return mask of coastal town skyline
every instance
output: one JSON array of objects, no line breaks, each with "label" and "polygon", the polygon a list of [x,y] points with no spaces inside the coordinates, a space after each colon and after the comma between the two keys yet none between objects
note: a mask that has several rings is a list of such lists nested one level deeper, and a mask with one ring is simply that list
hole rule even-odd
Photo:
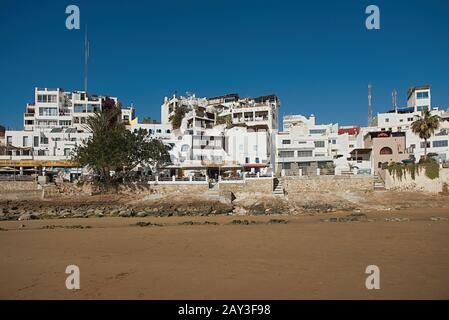
[{"label": "coastal town skyline", "polygon": [[[1,25],[12,32],[0,35],[5,49],[0,53],[3,75],[0,84],[5,95],[0,103],[0,123],[7,127],[18,129],[22,128],[22,115],[25,104],[33,100],[32,87],[62,87],[68,90],[83,90],[83,49],[86,24],[90,45],[88,93],[117,96],[125,105],[134,104],[139,118],[149,116],[159,120],[159,109],[164,96],[191,91],[201,98],[236,92],[243,96],[255,96],[259,94],[276,94],[281,100],[280,116],[291,114],[316,115],[321,123],[338,123],[344,125],[367,125],[367,85],[373,85],[373,114],[387,111],[391,105],[391,92],[396,89],[399,106],[405,103],[407,89],[414,85],[431,84],[433,91],[433,105],[446,109],[449,101],[449,62],[445,58],[449,53],[448,37],[449,27],[445,14],[449,3],[435,1],[433,6],[421,6],[419,2],[378,2],[381,13],[381,30],[368,30],[364,27],[366,2],[351,2],[340,4],[326,4],[329,10],[323,11],[313,4],[286,4],[279,6],[269,1],[257,6],[250,2],[233,6],[221,2],[211,3],[196,1],[188,5],[180,2],[170,3],[136,4],[126,6],[79,1],[81,20],[81,30],[67,30],[64,25],[66,4],[59,4],[43,1],[24,11],[17,3],[6,1],[3,5],[15,15],[2,16]],[[121,23],[102,25],[102,19],[96,19],[96,12]],[[422,59],[429,50],[419,44],[423,42],[432,44],[432,59]],[[38,12],[40,23],[36,26],[29,18],[30,12]],[[177,22],[168,27],[163,22],[169,19]],[[409,18],[420,23],[408,24]],[[183,13],[186,8],[192,9],[187,15]],[[432,29],[425,27],[431,21]],[[233,7],[232,14],[225,14]]]}]

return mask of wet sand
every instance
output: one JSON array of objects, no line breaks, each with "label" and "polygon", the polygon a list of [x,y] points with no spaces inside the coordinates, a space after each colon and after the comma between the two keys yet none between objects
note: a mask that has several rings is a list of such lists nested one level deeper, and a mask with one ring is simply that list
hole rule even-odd
[{"label": "wet sand", "polygon": [[[432,221],[431,217],[449,218],[449,209],[441,209],[411,209],[396,211],[376,211],[366,212],[371,222],[322,222],[325,218],[345,216],[349,213],[320,214],[311,216],[223,216],[197,217],[64,219],[0,222],[0,244],[1,248],[0,271],[0,299],[449,299],[449,220]],[[65,289],[66,265],[79,265],[81,276],[81,289],[76,291]],[[380,290],[366,290],[365,285],[365,267],[376,264],[380,269]],[[234,219],[258,221],[259,223],[248,225],[229,224]],[[140,221],[164,225],[143,227],[129,226]],[[214,222],[219,224],[183,225],[185,221]],[[271,219],[289,220],[287,224],[266,224]],[[399,222],[384,220],[393,217],[407,219]],[[55,229],[41,229],[56,224]],[[78,225],[91,228],[69,228]]]}]

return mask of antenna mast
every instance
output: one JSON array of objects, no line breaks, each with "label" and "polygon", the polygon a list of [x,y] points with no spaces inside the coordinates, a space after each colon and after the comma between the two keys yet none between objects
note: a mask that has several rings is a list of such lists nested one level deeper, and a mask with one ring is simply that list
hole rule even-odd
[{"label": "antenna mast", "polygon": [[89,45],[87,31],[87,24],[86,27],[85,35],[84,48],[84,89],[87,95],[88,83],[88,67],[89,49]]},{"label": "antenna mast", "polygon": [[368,86],[368,126],[370,126],[372,121],[372,87],[370,83]]},{"label": "antenna mast", "polygon": [[392,92],[392,107],[395,112],[397,112],[397,92],[395,88]]}]

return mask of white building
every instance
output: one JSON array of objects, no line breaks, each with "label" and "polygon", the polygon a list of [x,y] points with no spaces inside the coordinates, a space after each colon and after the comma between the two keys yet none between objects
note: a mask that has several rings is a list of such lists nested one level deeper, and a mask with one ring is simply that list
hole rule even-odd
[{"label": "white building", "polygon": [[333,170],[333,161],[339,150],[338,141],[338,124],[317,125],[315,122],[315,116],[312,115],[308,118],[301,115],[291,115],[283,117],[283,131],[277,134],[276,145],[276,172],[289,175],[297,175],[300,168],[303,175],[312,175],[317,174],[317,169],[326,169]]},{"label": "white building", "polygon": [[91,134],[85,131],[86,119],[97,111],[118,106],[121,108],[121,119],[129,128],[135,120],[134,108],[130,107],[123,108],[116,97],[89,95],[82,91],[67,92],[60,88],[35,88],[35,101],[26,105],[26,111],[24,115],[24,130],[5,130],[5,141],[0,158],[2,165],[14,164],[18,161],[21,168],[25,167],[56,166],[70,167],[70,161],[73,149],[87,140]]},{"label": "white building", "polygon": [[[429,85],[412,87],[408,90],[407,101],[407,107],[396,108],[384,113],[378,113],[374,119],[372,125],[377,131],[406,132],[406,146],[408,151],[413,154],[417,162],[424,154],[424,141],[411,131],[411,124],[421,116],[422,109],[429,109],[433,115],[436,115],[444,119],[447,119],[449,111],[442,110],[437,107],[432,107],[431,96],[431,89]],[[427,152],[437,154],[439,159],[443,160],[449,160],[449,148],[448,144],[449,136],[449,127],[447,121],[442,121],[439,128],[431,138],[427,141]]]},{"label": "white building", "polygon": [[173,137],[169,143],[172,147],[171,153],[173,166],[171,167],[186,170],[205,169],[211,172],[223,169],[266,173],[274,168],[275,134],[277,130],[277,118],[280,102],[275,95],[241,99],[238,94],[231,94],[209,98],[198,98],[192,94],[185,96],[178,96],[166,97],[161,107],[161,114],[162,124],[170,123],[175,115],[178,108],[183,108],[185,113],[179,128],[173,131]]}]

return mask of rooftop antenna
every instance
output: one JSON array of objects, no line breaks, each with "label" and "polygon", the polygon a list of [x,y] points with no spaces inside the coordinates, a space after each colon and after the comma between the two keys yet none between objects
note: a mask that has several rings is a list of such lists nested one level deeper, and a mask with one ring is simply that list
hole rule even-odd
[{"label": "rooftop antenna", "polygon": [[372,87],[370,83],[368,86],[368,125],[369,127],[372,121]]},{"label": "rooftop antenna", "polygon": [[88,83],[88,67],[89,49],[89,45],[87,29],[87,23],[86,25],[85,35],[84,48],[84,90],[86,93],[87,95]]},{"label": "rooftop antenna", "polygon": [[395,112],[397,112],[397,92],[395,88],[392,92],[392,107]]}]

